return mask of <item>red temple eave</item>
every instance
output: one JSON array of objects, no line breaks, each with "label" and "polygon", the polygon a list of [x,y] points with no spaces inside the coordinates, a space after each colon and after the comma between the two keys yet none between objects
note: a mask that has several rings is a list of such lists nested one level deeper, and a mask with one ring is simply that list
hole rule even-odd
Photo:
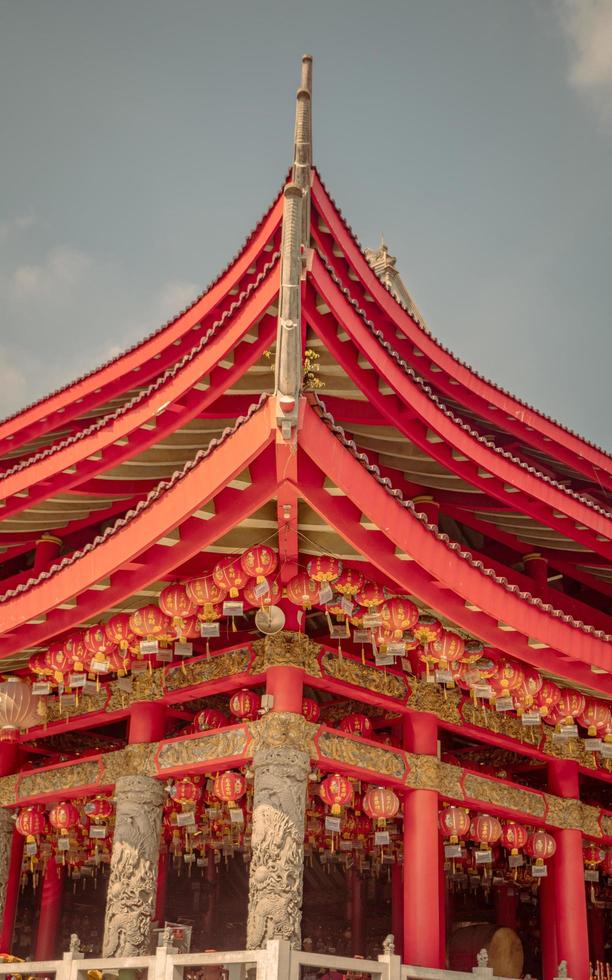
[{"label": "red temple eave", "polygon": [[[178,479],[170,489],[163,487],[158,495],[134,517],[121,523],[115,532],[73,560],[66,561],[49,574],[43,574],[34,582],[0,604],[0,632],[10,634],[0,639],[0,656],[6,656],[30,642],[38,642],[99,612],[183,562],[239,521],[243,508],[250,512],[270,497],[275,485],[274,473],[255,481],[250,489],[237,494],[235,508],[222,508],[209,520],[199,520],[192,516],[258,456],[275,438],[273,405],[265,400],[263,405]],[[174,547],[169,548],[154,544],[158,539],[182,524],[180,540]],[[76,594],[81,596],[75,609],[63,610],[56,608]],[[111,577],[110,588],[83,593],[99,582]],[[140,560],[129,571],[121,569],[139,556]],[[45,623],[27,623],[48,613]],[[27,630],[19,629],[27,624]]]},{"label": "red temple eave", "polygon": [[141,368],[154,366],[158,355],[173,345],[216,307],[223,297],[231,291],[246,273],[280,224],[282,216],[282,195],[275,201],[239,254],[213,285],[183,313],[132,349],[105,365],[57,392],[43,399],[0,424],[0,441],[8,439],[7,448],[27,442],[76,417],[141,382]]},{"label": "red temple eave", "polygon": [[[198,415],[216,396],[230,385],[237,375],[242,374],[272,340],[275,327],[273,319],[259,328],[260,334],[256,343],[243,343],[245,356],[237,357],[229,367],[220,370],[218,378],[204,390],[198,390],[198,382],[212,371],[233,350],[238,355],[242,339],[254,322],[259,321],[278,293],[278,269],[272,269],[244,306],[219,335],[211,339],[195,357],[162,386],[155,385],[151,395],[124,412],[111,414],[107,425],[93,430],[89,435],[74,440],[64,448],[38,459],[34,456],[32,464],[0,481],[0,489],[7,503],[2,513],[5,518],[60,490],[64,491],[113,467],[156,443]],[[168,409],[182,399],[183,403],[176,413]],[[30,491],[26,496],[13,496],[26,489]]]},{"label": "red temple eave", "polygon": [[[593,675],[585,664],[608,670],[612,667],[612,646],[589,629],[584,630],[546,612],[537,599],[533,603],[502,584],[494,574],[490,576],[442,541],[438,535],[386,490],[342,444],[309,405],[300,435],[301,446],[313,462],[316,472],[300,466],[300,488],[302,496],[347,540],[375,565],[382,568],[404,588],[487,642],[530,663],[576,679],[580,684],[593,685]],[[323,487],[325,475],[344,492],[345,497],[331,496]],[[612,678],[601,675],[596,682],[604,690],[612,694]],[[366,514],[380,531],[365,530],[360,522],[361,513]],[[396,549],[414,559],[404,562],[395,556]],[[529,640],[545,644],[549,649],[533,649]],[[468,611],[466,601],[483,611],[477,613]]]},{"label": "red temple eave", "polygon": [[[376,364],[378,377],[360,367],[345,343],[340,342],[311,302],[306,307],[308,318],[352,379],[397,429],[462,478],[507,504],[512,493],[513,503],[527,514],[609,558],[612,558],[612,521],[604,512],[589,505],[578,497],[567,493],[513,462],[467,432],[442,410],[419,386],[415,384],[375,338],[334,282],[319,257],[314,255],[311,279],[333,315],[371,364]],[[389,417],[389,400],[379,392],[379,377],[396,392],[401,410]],[[434,442],[427,439],[427,428],[436,433],[444,442]],[[423,426],[414,425],[414,413],[423,421]],[[567,519],[556,514],[566,515],[572,520],[568,527]],[[464,457],[465,462],[458,460],[455,455]]]},{"label": "red temple eave", "polygon": [[612,474],[612,458],[605,452],[534,410],[481,377],[468,367],[462,364],[423,329],[394,298],[372,270],[315,171],[313,175],[312,195],[313,203],[339,247],[382,311],[424,354],[463,386],[462,395],[466,402],[472,402],[475,411],[496,424],[500,421],[497,411],[504,412],[504,424],[512,425],[512,419],[516,420],[521,439],[579,469],[592,479],[594,475],[593,469],[603,476]]}]

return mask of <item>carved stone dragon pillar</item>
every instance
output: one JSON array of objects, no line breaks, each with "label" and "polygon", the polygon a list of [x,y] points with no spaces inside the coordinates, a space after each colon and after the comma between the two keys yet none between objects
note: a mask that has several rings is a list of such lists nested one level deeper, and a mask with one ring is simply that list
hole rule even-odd
[{"label": "carved stone dragon pillar", "polygon": [[131,775],[118,778],[116,784],[116,820],[108,890],[102,956],[107,957],[120,957],[148,954],[150,928],[155,908],[157,874],[164,789],[162,784],[148,776]]},{"label": "carved stone dragon pillar", "polygon": [[10,868],[10,860],[13,836],[15,831],[15,825],[9,810],[0,807],[0,924],[3,920],[4,912]]},{"label": "carved stone dragon pillar", "polygon": [[247,949],[262,948],[268,939],[281,938],[289,941],[293,948],[300,948],[303,881],[305,808],[307,780],[310,769],[309,726],[301,716],[283,712],[271,714],[252,727],[257,747],[253,757],[254,779],[254,799],[247,930]]}]

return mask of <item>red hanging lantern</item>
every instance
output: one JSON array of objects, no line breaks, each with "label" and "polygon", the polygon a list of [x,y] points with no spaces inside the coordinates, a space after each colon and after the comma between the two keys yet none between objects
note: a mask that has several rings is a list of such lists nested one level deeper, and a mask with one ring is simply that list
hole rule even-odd
[{"label": "red hanging lantern", "polygon": [[554,682],[544,678],[542,685],[535,698],[535,702],[540,709],[540,713],[544,719],[547,717],[559,703],[561,696],[561,690]]},{"label": "red hanging lantern", "polygon": [[188,595],[185,585],[178,583],[174,583],[161,590],[159,597],[159,606],[163,613],[170,618],[176,631],[183,635],[185,624],[190,618],[196,616],[198,609],[197,603]]},{"label": "red hanging lantern", "polygon": [[95,823],[106,821],[113,815],[113,804],[109,798],[102,796],[97,796],[86,802],[83,809],[86,816]]},{"label": "red hanging lantern", "polygon": [[130,616],[126,613],[119,613],[109,619],[106,623],[104,628],[109,642],[116,645],[123,651],[136,648],[138,641],[136,635],[130,627]]},{"label": "red hanging lantern", "polygon": [[539,673],[533,668],[524,665],[522,668],[522,677],[520,685],[512,692],[519,715],[534,705],[536,696],[542,688],[543,679]]},{"label": "red hanging lantern", "polygon": [[561,697],[556,706],[557,714],[561,724],[572,724],[582,713],[585,710],[586,702],[585,696],[580,692],[570,689],[563,688],[561,692]]},{"label": "red hanging lantern", "polygon": [[45,661],[45,652],[41,651],[30,656],[28,663],[29,670],[36,676],[40,678],[46,677],[49,673],[49,669]]},{"label": "red hanging lantern", "polygon": [[412,630],[418,621],[419,611],[415,604],[405,597],[394,597],[383,602],[380,608],[383,628],[391,633],[394,640],[398,641],[402,639],[404,632]]},{"label": "red hanging lantern", "polygon": [[439,814],[439,827],[444,837],[448,839],[450,844],[457,844],[459,840],[465,838],[469,832],[471,823],[469,811],[465,809],[452,805],[442,809]]},{"label": "red hanging lantern", "polygon": [[85,649],[90,655],[104,657],[112,650],[114,650],[117,644],[109,638],[105,623],[99,623],[88,628],[83,635],[83,640]]},{"label": "red hanging lantern", "polygon": [[249,577],[244,570],[241,563],[241,559],[235,556],[226,556],[218,561],[214,567],[212,575],[215,582],[219,587],[229,593],[230,598],[234,599],[238,597],[239,591],[247,586],[249,582]]},{"label": "red hanging lantern", "polygon": [[214,611],[214,607],[225,600],[227,596],[227,590],[221,588],[214,580],[211,576],[205,576],[200,578],[194,579],[186,583],[186,590],[189,597],[200,607],[204,607],[204,619],[208,621],[216,618]]},{"label": "red hanging lantern", "polygon": [[201,794],[201,788],[191,779],[185,777],[175,782],[170,791],[170,795],[173,800],[183,808],[193,808],[200,798]]},{"label": "red hanging lantern", "polygon": [[355,568],[343,565],[341,572],[334,581],[334,589],[339,593],[348,597],[356,597],[363,586],[365,582],[363,574]]},{"label": "red hanging lantern", "polygon": [[260,697],[253,691],[249,689],[244,689],[234,693],[231,697],[229,703],[229,708],[232,715],[243,720],[256,720],[261,702]]},{"label": "red hanging lantern", "polygon": [[295,605],[303,609],[308,610],[319,601],[319,584],[311,579],[306,572],[301,572],[294,576],[286,585],[286,590],[287,598]]},{"label": "red hanging lantern", "polygon": [[47,830],[47,821],[44,809],[39,805],[33,805],[19,811],[15,825],[18,832],[23,836],[31,843],[44,834]]},{"label": "red hanging lantern", "polygon": [[314,723],[318,722],[320,715],[320,709],[318,704],[314,699],[305,697],[302,701],[302,715],[309,722]]},{"label": "red hanging lantern", "polygon": [[60,802],[52,807],[48,814],[48,818],[51,825],[55,830],[59,831],[62,836],[67,836],[70,829],[76,826],[79,822],[79,811],[71,802]]},{"label": "red hanging lantern", "polygon": [[361,713],[352,713],[343,717],[338,726],[343,732],[360,736],[366,738],[372,735],[373,730],[371,720],[365,715]]},{"label": "red hanging lantern", "polygon": [[[384,589],[379,584],[372,581],[364,581],[361,587],[356,594],[356,602],[367,609],[371,610],[381,605],[385,600]],[[336,588],[340,591],[339,580],[336,584]]]},{"label": "red hanging lantern", "polygon": [[552,835],[545,831],[541,830],[537,830],[530,834],[527,842],[525,846],[525,851],[528,856],[535,860],[538,866],[542,866],[545,862],[553,857],[556,851],[556,843]]},{"label": "red hanging lantern", "polygon": [[227,803],[231,808],[246,793],[246,779],[242,774],[231,771],[220,773],[215,777],[213,784],[213,793],[217,799]]},{"label": "red hanging lantern", "polygon": [[606,851],[598,845],[592,842],[586,844],[583,850],[583,856],[586,866],[592,870],[602,864],[606,856]]},{"label": "red hanging lantern", "polygon": [[521,686],[523,676],[521,667],[516,663],[507,659],[503,658],[498,661],[496,672],[490,679],[490,683],[495,695],[499,697],[510,695]]},{"label": "red hanging lantern", "polygon": [[585,708],[577,720],[583,727],[587,728],[589,737],[601,736],[605,734],[612,719],[612,714],[609,704],[596,698],[586,697]]},{"label": "red hanging lantern", "polygon": [[387,819],[391,819],[395,817],[399,810],[399,799],[392,789],[385,787],[370,787],[366,792],[363,799],[363,809],[365,814],[372,820],[376,820],[379,827],[384,827]]},{"label": "red hanging lantern", "polygon": [[206,708],[199,712],[194,719],[194,726],[197,731],[206,731],[223,727],[229,725],[229,720],[225,714],[219,710],[212,708]]},{"label": "red hanging lantern", "polygon": [[64,649],[63,641],[52,643],[44,655],[44,663],[48,671],[56,684],[62,684],[72,668],[72,661]]},{"label": "red hanging lantern", "polygon": [[504,823],[502,831],[501,842],[505,849],[510,851],[513,856],[517,855],[526,845],[529,835],[525,827],[515,821],[511,820]]},{"label": "red hanging lantern", "polygon": [[242,555],[240,560],[242,568],[247,578],[254,577],[259,584],[265,579],[272,575],[276,569],[278,562],[278,558],[276,553],[271,547],[261,544],[247,549]]},{"label": "red hanging lantern", "polygon": [[605,875],[612,878],[612,848],[609,848],[606,852],[603,862],[602,866],[602,870]]},{"label": "red hanging lantern", "polygon": [[331,807],[331,811],[333,815],[340,815],[342,807],[350,805],[353,799],[353,788],[349,779],[341,774],[336,773],[325,778],[320,786],[320,797],[327,806]]},{"label": "red hanging lantern", "polygon": [[250,584],[247,585],[243,592],[243,599],[252,606],[258,608],[264,608],[270,605],[276,604],[282,595],[281,586],[277,580],[268,580],[268,590],[262,594],[257,594],[257,585],[254,580],[250,580]]},{"label": "red hanging lantern", "polygon": [[157,605],[151,603],[144,607],[133,612],[130,617],[129,624],[131,629],[138,637],[149,640],[162,639],[169,639],[172,635],[172,622],[169,617],[164,614]]},{"label": "red hanging lantern", "polygon": [[320,583],[327,582],[334,582],[341,576],[343,569],[343,563],[338,559],[331,556],[323,555],[315,558],[310,561],[307,566],[307,572],[309,577],[316,582]]},{"label": "red hanging lantern", "polygon": [[487,849],[493,844],[497,843],[500,839],[502,834],[502,829],[501,824],[497,818],[488,814],[480,814],[472,819],[470,826],[470,835],[471,839],[478,843],[482,848]]},{"label": "red hanging lantern", "polygon": [[420,615],[418,622],[412,631],[417,643],[425,645],[436,641],[441,635],[443,628],[441,624],[434,618],[430,616]]},{"label": "red hanging lantern", "polygon": [[427,648],[427,654],[445,670],[449,664],[454,664],[461,660],[465,649],[465,641],[461,636],[447,629],[442,629],[437,639],[430,643]]},{"label": "red hanging lantern", "polygon": [[[126,651],[121,651],[118,647],[108,653],[106,657],[106,663],[109,671],[115,673],[119,676],[125,676],[130,669],[131,661],[130,657]],[[87,669],[91,669],[92,665],[90,662]]]}]

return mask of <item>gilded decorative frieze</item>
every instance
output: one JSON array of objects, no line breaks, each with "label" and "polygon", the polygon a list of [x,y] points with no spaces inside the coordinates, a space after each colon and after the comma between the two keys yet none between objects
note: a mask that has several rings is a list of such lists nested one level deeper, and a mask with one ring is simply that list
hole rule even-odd
[{"label": "gilded decorative frieze", "polygon": [[77,703],[69,706],[63,705],[60,710],[60,704],[58,699],[41,699],[40,705],[44,713],[44,723],[49,723],[61,721],[85,714],[107,710],[113,710],[108,705],[109,693],[106,687],[102,686],[99,691],[93,693],[79,694]]},{"label": "gilded decorative frieze", "polygon": [[543,752],[554,757],[564,759],[573,759],[582,767],[595,770],[597,766],[593,752],[587,752],[584,748],[584,744],[582,739],[573,739],[566,742],[557,742],[553,740],[551,728],[545,734],[544,738],[540,747]]},{"label": "gilded decorative frieze", "polygon": [[294,666],[303,668],[308,675],[318,677],[322,676],[318,658],[320,651],[320,646],[303,633],[282,631],[253,643],[253,647],[256,654],[252,667],[252,673],[256,674],[263,673],[269,666]]},{"label": "gilded decorative frieze", "polygon": [[463,785],[466,796],[473,800],[498,806],[504,807],[536,817],[544,818],[546,814],[546,804],[543,794],[532,792],[524,788],[520,788],[499,782],[471,773],[466,773],[463,781]]},{"label": "gilded decorative frieze", "polygon": [[289,712],[270,712],[257,721],[250,722],[248,726],[252,741],[251,750],[252,754],[262,749],[275,748],[291,748],[306,752],[312,757],[315,753],[314,742],[317,726],[308,722],[300,715]]},{"label": "gilded decorative frieze", "polygon": [[382,707],[372,704],[356,702],[357,701],[344,701],[340,702],[332,703],[329,707],[324,704],[321,705],[322,712],[321,719],[325,724],[334,725],[338,724],[343,718],[352,713],[358,713],[372,719],[382,719],[391,720],[401,718],[401,714],[398,712],[389,711]]},{"label": "gilded decorative frieze", "polygon": [[530,729],[523,726],[519,718],[505,712],[498,712],[491,708],[486,708],[481,704],[475,705],[471,700],[466,700],[461,707],[461,716],[464,722],[495,733],[504,735],[520,742],[534,745],[533,736]]},{"label": "gilded decorative frieze", "polygon": [[405,704],[416,710],[433,712],[440,719],[447,722],[460,725],[462,721],[459,706],[461,694],[456,690],[446,691],[446,695],[438,686],[416,678],[410,678],[410,685],[411,689]]},{"label": "gilded decorative frieze", "polygon": [[320,757],[330,759],[353,766],[404,781],[407,775],[408,767],[404,754],[390,749],[386,749],[331,732],[322,731],[317,741]]},{"label": "gilded decorative frieze", "polygon": [[603,835],[612,838],[612,814],[606,814],[602,813],[600,817],[600,824],[601,830]]},{"label": "gilded decorative frieze", "polygon": [[131,696],[131,702],[147,700],[157,700],[162,698],[165,690],[164,676],[162,668],[153,670],[141,671],[133,675],[133,680]]},{"label": "gilded decorative frieze", "polygon": [[103,775],[103,782],[108,783],[115,783],[120,777],[132,775],[145,775],[152,776],[156,775],[155,757],[159,743],[143,743],[139,744],[128,745],[124,748],[115,752],[110,752],[102,755]]},{"label": "gilded decorative frieze", "polygon": [[48,770],[27,773],[18,782],[16,792],[17,801],[28,798],[43,796],[53,793],[71,790],[82,786],[101,785],[103,768],[100,760],[96,759]]},{"label": "gilded decorative frieze", "polygon": [[321,658],[320,662],[324,673],[328,676],[394,699],[405,701],[409,692],[408,686],[403,677],[384,671],[379,668],[361,664],[353,660],[338,655],[330,651],[326,651]]},{"label": "gilded decorative frieze", "polygon": [[190,738],[165,744],[159,752],[157,760],[159,770],[169,769],[236,756],[244,756],[248,743],[248,733],[242,726],[230,729],[216,732],[196,738]]},{"label": "gilded decorative frieze", "polygon": [[17,796],[16,792],[18,776],[16,775],[10,775],[0,778],[0,806],[4,807],[9,806],[15,803]]},{"label": "gilded decorative frieze", "polygon": [[247,647],[242,647],[216,656],[206,657],[193,662],[172,666],[165,672],[165,689],[170,692],[190,687],[225,677],[247,672],[251,659],[251,650]]},{"label": "gilded decorative frieze", "polygon": [[579,800],[567,799],[558,797],[551,794],[544,794],[547,808],[546,817],[547,821],[551,826],[563,829],[581,829],[582,813],[582,805]]},{"label": "gilded decorative frieze", "polygon": [[441,771],[441,764],[437,758],[433,756],[421,756],[409,754],[409,771],[407,781],[407,785],[412,788],[417,788],[439,790]]}]

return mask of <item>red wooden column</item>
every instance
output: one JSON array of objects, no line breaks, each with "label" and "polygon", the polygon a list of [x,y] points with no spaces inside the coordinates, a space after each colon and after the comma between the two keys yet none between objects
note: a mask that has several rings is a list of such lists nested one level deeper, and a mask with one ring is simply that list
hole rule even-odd
[{"label": "red wooden column", "polygon": [[303,670],[298,667],[284,665],[268,667],[266,675],[266,693],[274,697],[273,711],[281,711],[302,714],[303,686]]},{"label": "red wooden column", "polygon": [[130,744],[136,744],[156,742],[164,738],[165,732],[166,708],[165,703],[158,701],[138,701],[131,706],[130,713],[128,740]]},{"label": "red wooden column", "polygon": [[50,566],[53,560],[59,555],[62,543],[61,539],[51,534],[43,534],[41,538],[36,541],[33,570],[37,573],[46,569]]},{"label": "red wooden column", "polygon": [[10,840],[6,886],[1,924],[0,943],[0,952],[10,952],[12,947],[12,939],[20,889],[20,880],[24,843],[24,838],[15,828],[9,811],[2,809],[0,813],[0,834],[6,835]]},{"label": "red wooden column", "polygon": [[[406,793],[404,801],[404,824],[403,833],[404,855],[404,924],[403,959],[405,964],[442,969],[440,942],[440,893],[438,815],[438,793],[432,790],[416,789]],[[415,713],[406,717],[404,727],[404,747],[413,753],[437,756],[437,719],[432,714]]]},{"label": "red wooden column", "polygon": [[557,950],[556,913],[555,876],[554,860],[548,864],[548,875],[540,880],[538,891],[539,899],[540,927],[542,958],[542,974],[543,980],[552,980],[556,977],[558,965],[560,961]]},{"label": "red wooden column", "polygon": [[47,862],[43,878],[41,900],[35,951],[35,959],[39,961],[54,959],[58,952],[57,947],[60,917],[62,905],[62,891],[64,876],[64,868],[56,863],[55,858],[50,858]]},{"label": "red wooden column", "polygon": [[167,891],[168,865],[168,855],[167,850],[160,850],[158,864],[157,887],[155,913],[155,920],[161,928],[163,927],[165,920],[166,897]]},{"label": "red wooden column", "polygon": [[403,947],[403,865],[395,863],[391,867],[391,932],[394,937],[396,951],[401,955]]},{"label": "red wooden column", "polygon": [[364,956],[365,950],[365,928],[363,894],[363,882],[356,868],[353,868],[351,879],[351,924],[352,956]]},{"label": "red wooden column", "polygon": [[[555,832],[557,850],[554,858],[555,878],[555,898],[557,949],[558,959],[567,961],[568,975],[574,980],[589,980],[589,952],[587,914],[581,830],[563,829]],[[571,760],[554,760],[548,764],[549,790],[560,797],[577,799],[579,795],[578,763]]]}]

